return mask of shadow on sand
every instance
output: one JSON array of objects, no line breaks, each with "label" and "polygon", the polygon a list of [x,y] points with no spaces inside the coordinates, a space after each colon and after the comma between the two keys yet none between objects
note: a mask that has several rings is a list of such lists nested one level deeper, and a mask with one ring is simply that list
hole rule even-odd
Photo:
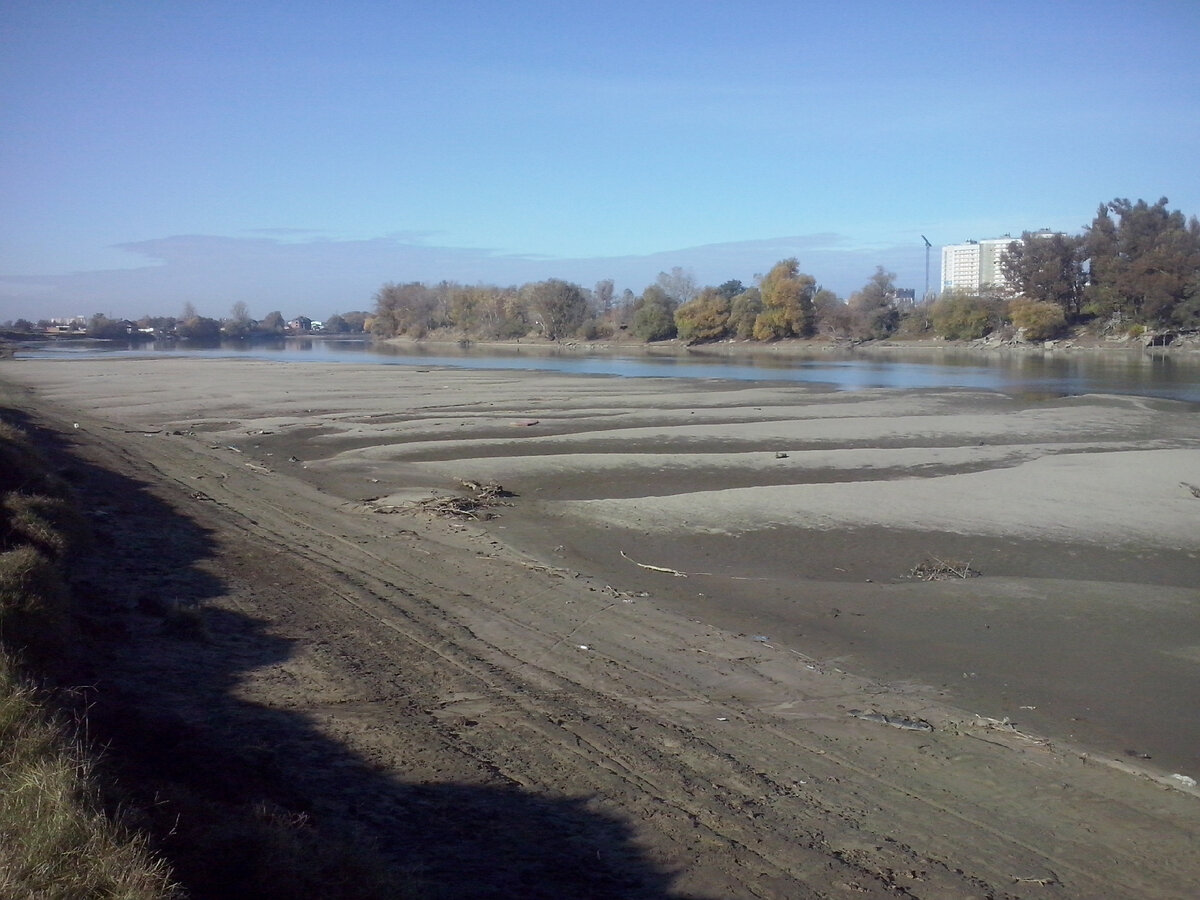
[{"label": "shadow on sand", "polygon": [[94,526],[95,544],[77,560],[72,578],[86,634],[77,658],[64,670],[69,683],[86,683],[87,726],[134,811],[134,823],[168,859],[191,897],[669,898],[673,876],[644,857],[625,822],[588,809],[584,800],[543,797],[517,787],[406,783],[402,772],[383,770],[323,735],[304,714],[261,706],[237,696],[243,672],[284,662],[297,648],[269,631],[268,624],[221,605],[229,590],[218,570],[219,550],[213,534],[153,495],[146,485],[117,472],[106,452],[73,433],[56,432],[17,410],[0,410],[5,419],[25,429],[74,487]]}]

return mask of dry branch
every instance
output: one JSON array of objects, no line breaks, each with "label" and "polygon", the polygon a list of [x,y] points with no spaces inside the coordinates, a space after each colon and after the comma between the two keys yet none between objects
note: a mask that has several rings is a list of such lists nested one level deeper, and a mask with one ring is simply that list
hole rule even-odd
[{"label": "dry branch", "polygon": [[642,563],[638,562],[630,557],[621,549],[620,554],[624,559],[634,563],[638,567],[648,570],[669,574],[675,577],[688,577],[687,573],[682,572],[671,568]]}]

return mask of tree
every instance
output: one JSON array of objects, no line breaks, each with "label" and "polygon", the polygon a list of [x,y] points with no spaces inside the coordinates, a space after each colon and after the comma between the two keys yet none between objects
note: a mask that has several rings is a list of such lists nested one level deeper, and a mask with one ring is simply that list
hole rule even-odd
[{"label": "tree", "polygon": [[593,290],[593,297],[595,304],[597,313],[606,317],[611,313],[613,307],[614,289],[614,281],[611,279],[605,279],[597,282]]},{"label": "tree", "polygon": [[655,285],[663,291],[676,305],[689,302],[697,296],[699,292],[694,277],[691,272],[677,266],[672,268],[670,273],[660,272],[657,277]]},{"label": "tree", "polygon": [[420,282],[410,282],[405,284],[386,283],[376,292],[373,331],[385,337],[406,334],[416,338],[424,337],[434,326],[434,312],[439,300],[432,290]]},{"label": "tree", "polygon": [[1095,315],[1116,316],[1152,326],[1166,326],[1173,321],[1175,308],[1188,300],[1188,293],[1200,267],[1200,223],[1193,217],[1187,221],[1181,212],[1167,210],[1168,199],[1164,197],[1152,206],[1141,199],[1135,203],[1119,198],[1101,207],[1083,238],[1083,253],[1090,263],[1090,283],[1084,291],[1087,310]]},{"label": "tree", "polygon": [[352,311],[340,315],[346,323],[350,333],[362,333],[366,330],[366,323],[369,317],[368,313],[364,311]]},{"label": "tree", "polygon": [[718,286],[716,290],[720,295],[731,301],[737,296],[745,291],[745,287],[741,281],[736,279],[730,279]]},{"label": "tree", "polygon": [[206,343],[219,341],[221,333],[221,323],[214,319],[200,316],[194,316],[178,324],[176,330],[178,336],[186,340]]},{"label": "tree", "polygon": [[678,307],[673,314],[678,336],[690,342],[700,342],[717,340],[725,336],[728,330],[730,313],[730,300],[716,288],[709,287],[703,290],[698,297]]},{"label": "tree", "polygon": [[896,290],[894,282],[895,274],[885,270],[883,266],[877,266],[875,272],[864,287],[849,297],[848,306],[856,321],[856,329],[862,337],[873,339],[886,338],[894,332],[899,324],[900,314],[894,303]]},{"label": "tree", "polygon": [[1080,316],[1086,280],[1081,252],[1082,238],[1058,233],[1051,234],[1024,232],[1020,240],[1011,242],[1001,260],[1001,269],[1008,284],[1015,293],[1028,299],[1055,303],[1061,306],[1070,321]]},{"label": "tree", "polygon": [[347,333],[350,329],[344,318],[340,315],[335,313],[324,320],[323,325],[323,331],[330,334],[342,334]]},{"label": "tree", "polygon": [[812,276],[798,272],[798,259],[790,258],[781,261],[774,266],[763,279],[760,287],[763,309],[756,320],[753,335],[757,340],[771,340],[789,337],[811,337],[815,332],[815,313],[812,300],[816,290],[816,281]]},{"label": "tree", "polygon": [[268,313],[258,324],[258,331],[268,334],[282,334],[286,329],[286,321],[283,317],[281,312],[277,310]]},{"label": "tree", "polygon": [[657,283],[646,288],[634,315],[632,329],[636,337],[648,342],[670,339],[677,334],[674,316],[677,302]]},{"label": "tree", "polygon": [[747,340],[752,338],[756,321],[763,310],[763,305],[759,288],[751,287],[738,294],[731,300],[730,307],[729,330],[740,339]]},{"label": "tree", "polygon": [[101,339],[112,339],[127,338],[130,333],[129,324],[121,320],[114,320],[100,313],[96,313],[89,319],[86,332],[89,337]]},{"label": "tree", "polygon": [[230,317],[222,323],[222,331],[226,336],[236,338],[244,338],[249,336],[254,324],[250,316],[249,309],[246,303],[239,301],[233,304]]},{"label": "tree", "polygon": [[829,338],[836,339],[851,338],[854,334],[855,317],[847,304],[839,299],[833,292],[826,289],[819,289],[813,298],[814,312],[817,332]]},{"label": "tree", "polygon": [[587,299],[583,290],[579,285],[558,279],[551,279],[526,285],[522,292],[527,298],[530,308],[539,318],[544,336],[552,340],[561,340],[574,334],[585,321],[588,311]]},{"label": "tree", "polygon": [[454,283],[446,284],[446,295],[448,302],[448,317],[450,324],[466,335],[476,335],[478,331],[482,289],[473,288]]}]

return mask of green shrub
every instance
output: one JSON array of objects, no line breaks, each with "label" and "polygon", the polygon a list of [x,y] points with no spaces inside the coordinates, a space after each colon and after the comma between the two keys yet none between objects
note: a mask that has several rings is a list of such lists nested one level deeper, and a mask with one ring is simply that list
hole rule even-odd
[{"label": "green shrub", "polygon": [[935,332],[942,337],[951,340],[974,340],[984,337],[993,331],[999,323],[1001,306],[999,302],[991,298],[959,291],[952,291],[945,294],[930,307],[930,319]]},{"label": "green shrub", "polygon": [[1009,314],[1014,325],[1023,331],[1024,338],[1028,340],[1046,340],[1059,336],[1066,329],[1066,318],[1062,307],[1055,303],[1047,301],[1036,301],[1019,298],[1009,303]]},{"label": "green shrub", "polygon": [[633,321],[633,334],[643,341],[650,342],[670,339],[676,335],[676,329],[673,306],[668,302],[656,300],[645,302],[635,313]]}]

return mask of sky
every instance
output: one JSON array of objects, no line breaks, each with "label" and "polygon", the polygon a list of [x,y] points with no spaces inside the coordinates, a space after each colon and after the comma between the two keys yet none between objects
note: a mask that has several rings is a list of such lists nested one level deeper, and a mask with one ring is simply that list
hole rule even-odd
[{"label": "sky", "polygon": [[940,245],[1046,228],[1079,233],[1106,200],[1168,197],[1172,208],[1200,216],[1200,3],[1195,0],[1092,0],[757,2],[628,2],[276,0],[5,0],[0,6],[0,320],[85,315],[178,315],[186,303],[218,319],[242,301],[255,317],[369,310],[382,283],[411,281],[516,284],[556,277],[590,286],[607,277],[636,293],[677,265],[706,285],[753,278],[793,255],[821,285],[847,297],[882,265],[920,295],[926,286],[924,234],[932,243],[929,285],[940,281]]}]

